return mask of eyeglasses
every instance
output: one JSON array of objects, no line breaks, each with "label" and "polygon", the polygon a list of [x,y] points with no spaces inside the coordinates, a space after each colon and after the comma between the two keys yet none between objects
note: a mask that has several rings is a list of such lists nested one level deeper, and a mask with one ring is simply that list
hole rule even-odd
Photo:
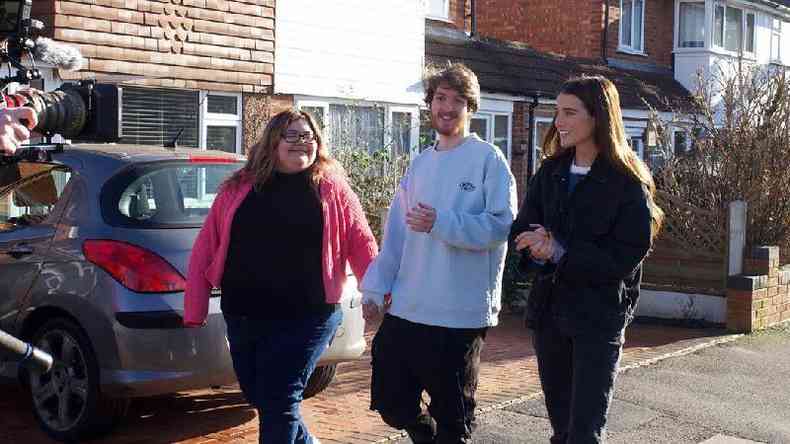
[{"label": "eyeglasses", "polygon": [[303,133],[293,132],[290,131],[285,134],[284,138],[286,142],[291,143],[297,143],[301,141],[307,143],[313,142],[315,139],[315,134],[311,132],[301,132]]}]

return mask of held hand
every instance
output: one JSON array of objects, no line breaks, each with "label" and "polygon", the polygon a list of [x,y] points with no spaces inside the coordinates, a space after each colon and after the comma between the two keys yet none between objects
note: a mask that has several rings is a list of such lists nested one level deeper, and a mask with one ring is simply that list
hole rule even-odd
[{"label": "held hand", "polygon": [[546,230],[543,226],[536,224],[529,225],[535,230],[520,233],[515,239],[516,245],[516,249],[520,251],[526,248],[528,249],[531,257],[540,260],[547,260],[551,258],[554,252],[554,242],[551,233]]},{"label": "held hand", "polygon": [[530,226],[533,230],[520,233],[515,239],[516,249],[520,251],[526,248],[532,249],[536,247],[547,239],[548,235],[544,227],[537,224],[531,224]]},{"label": "held hand", "polygon": [[410,229],[414,231],[428,233],[431,231],[436,220],[436,210],[432,207],[422,203],[418,203],[418,205],[409,210],[406,215],[406,222]]},{"label": "held hand", "polygon": [[373,322],[379,320],[383,314],[384,309],[373,302],[365,302],[362,306],[363,313],[363,317],[366,322]]},{"label": "held hand", "polygon": [[37,117],[35,113],[31,108],[25,107],[20,107],[16,108],[8,108],[0,109],[0,153],[12,156],[21,143],[29,139],[30,135],[30,129],[34,128],[37,124]]}]

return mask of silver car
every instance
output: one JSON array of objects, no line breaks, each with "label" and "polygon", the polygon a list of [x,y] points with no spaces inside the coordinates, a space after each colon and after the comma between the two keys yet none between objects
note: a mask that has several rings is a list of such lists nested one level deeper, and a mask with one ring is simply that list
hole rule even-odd
[{"label": "silver car", "polygon": [[[220,292],[216,289],[210,301],[207,326],[197,329],[182,329],[183,293],[190,250],[222,181],[243,165],[244,157],[219,152],[120,145],[69,145],[60,150],[31,149],[24,158],[0,163],[0,329],[27,340],[52,353],[56,361],[53,370],[45,375],[19,368],[0,349],[0,374],[18,378],[30,388],[36,420],[52,438],[71,442],[107,430],[122,418],[131,398],[235,383],[220,305]],[[364,324],[355,280],[350,276],[341,301],[345,319],[311,378],[304,396],[310,397],[324,389],[333,378],[337,362],[358,359],[364,351]]]}]

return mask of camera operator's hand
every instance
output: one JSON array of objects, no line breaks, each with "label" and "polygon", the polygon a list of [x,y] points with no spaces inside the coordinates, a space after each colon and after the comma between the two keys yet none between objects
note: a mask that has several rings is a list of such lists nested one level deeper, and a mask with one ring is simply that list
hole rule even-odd
[{"label": "camera operator's hand", "polygon": [[31,108],[25,107],[18,107],[14,108],[0,108],[0,154],[10,155],[14,154],[19,145],[30,138],[30,130],[34,128],[37,124],[37,115]]}]

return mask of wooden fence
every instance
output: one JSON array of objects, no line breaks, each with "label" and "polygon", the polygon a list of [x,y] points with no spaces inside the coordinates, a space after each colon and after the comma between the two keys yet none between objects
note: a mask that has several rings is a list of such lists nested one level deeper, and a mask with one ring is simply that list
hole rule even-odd
[{"label": "wooden fence", "polygon": [[727,233],[728,213],[726,209],[716,210],[708,210],[692,206],[676,197],[658,190],[656,197],[656,201],[666,214],[662,230],[655,242],[654,248],[644,263],[643,288],[657,290],[718,295],[724,296],[726,291],[728,238]]}]

